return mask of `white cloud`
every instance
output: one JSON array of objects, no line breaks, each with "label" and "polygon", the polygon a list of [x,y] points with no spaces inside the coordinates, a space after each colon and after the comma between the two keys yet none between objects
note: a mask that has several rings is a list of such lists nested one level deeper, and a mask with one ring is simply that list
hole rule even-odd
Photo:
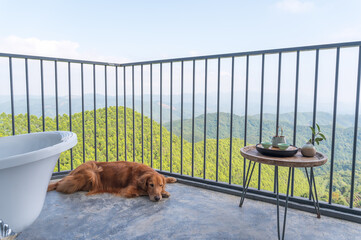
[{"label": "white cloud", "polygon": [[48,56],[55,57],[78,58],[80,54],[78,53],[79,44],[75,42],[69,41],[42,40],[35,38],[22,38],[15,36],[10,36],[0,40],[0,50],[1,52],[18,54],[33,55]]},{"label": "white cloud", "polygon": [[281,10],[292,13],[296,13],[307,12],[313,9],[314,7],[314,3],[312,2],[297,0],[283,0],[276,3],[276,7]]},{"label": "white cloud", "polygon": [[129,62],[129,59],[118,57],[108,56],[104,56],[95,52],[93,49],[87,49],[86,53],[79,52],[80,44],[74,41],[62,40],[44,40],[33,37],[29,38],[23,38],[16,36],[9,36],[4,38],[0,38],[0,52],[27,55],[43,56],[50,57],[63,58],[76,59],[97,61],[112,62],[117,62],[121,63],[125,62]]},{"label": "white cloud", "polygon": [[359,41],[361,38],[361,28],[359,27],[353,26],[355,27],[346,27],[340,30],[336,31],[327,37],[327,39],[331,39],[333,41]]},{"label": "white cloud", "polygon": [[191,50],[190,52],[189,50],[189,55],[193,57],[195,56],[199,56],[202,55],[198,52],[200,51],[195,50]]}]

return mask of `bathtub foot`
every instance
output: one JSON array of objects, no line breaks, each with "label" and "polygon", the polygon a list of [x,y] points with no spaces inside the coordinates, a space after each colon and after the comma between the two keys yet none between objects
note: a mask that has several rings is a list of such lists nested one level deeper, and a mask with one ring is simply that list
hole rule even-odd
[{"label": "bathtub foot", "polygon": [[18,234],[17,234],[10,229],[10,227],[1,220],[0,221],[0,239],[5,240],[11,240],[16,238]]}]

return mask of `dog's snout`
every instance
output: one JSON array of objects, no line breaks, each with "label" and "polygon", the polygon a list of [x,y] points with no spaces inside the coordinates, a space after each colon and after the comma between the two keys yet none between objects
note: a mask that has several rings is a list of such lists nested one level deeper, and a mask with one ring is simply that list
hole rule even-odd
[{"label": "dog's snout", "polygon": [[160,197],[159,196],[155,196],[154,199],[155,201],[159,201],[160,199]]}]

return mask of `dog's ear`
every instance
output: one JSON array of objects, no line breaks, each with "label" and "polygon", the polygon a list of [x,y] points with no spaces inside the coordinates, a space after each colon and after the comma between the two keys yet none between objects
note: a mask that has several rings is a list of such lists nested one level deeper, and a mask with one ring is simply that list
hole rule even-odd
[{"label": "dog's ear", "polygon": [[138,179],[137,184],[140,188],[146,191],[147,191],[148,186],[147,185],[148,180],[152,177],[151,176],[150,174],[145,174],[143,175]]},{"label": "dog's ear", "polygon": [[163,185],[163,189],[165,189],[165,186],[167,182],[166,183],[166,178],[162,175],[161,174],[162,180],[163,184],[162,182]]}]

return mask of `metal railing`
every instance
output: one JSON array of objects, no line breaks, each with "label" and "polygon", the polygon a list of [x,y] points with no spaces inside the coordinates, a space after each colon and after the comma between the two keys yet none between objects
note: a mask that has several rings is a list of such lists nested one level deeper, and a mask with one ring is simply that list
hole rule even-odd
[{"label": "metal railing", "polygon": [[[145,163],[144,112],[144,83],[145,67],[149,68],[150,92],[150,165],[154,167],[153,125],[154,121],[153,108],[153,89],[155,85],[153,81],[153,69],[155,65],[159,66],[159,96],[160,114],[159,123],[160,127],[159,146],[159,171],[163,173],[173,175],[183,179],[233,190],[242,190],[242,185],[235,185],[232,181],[232,157],[233,141],[235,84],[239,84],[235,78],[235,61],[240,58],[245,59],[244,124],[244,146],[248,143],[247,125],[249,114],[249,67],[251,57],[256,56],[261,57],[261,78],[259,118],[259,143],[263,138],[265,78],[266,55],[278,55],[277,82],[277,99],[275,129],[280,125],[280,108],[282,57],[287,53],[295,54],[295,72],[293,124],[293,133],[292,144],[296,146],[299,91],[300,61],[300,55],[305,52],[315,52],[314,67],[312,125],[315,129],[316,120],[318,93],[319,59],[320,51],[331,50],[336,52],[335,68],[328,71],[335,71],[334,88],[332,129],[330,161],[328,202],[321,202],[321,208],[336,210],[340,213],[352,214],[355,218],[361,216],[361,211],[353,207],[354,197],[358,127],[361,63],[361,42],[354,42],[287,48],[193,57],[126,63],[113,63],[33,56],[13,54],[0,53],[0,58],[8,58],[11,111],[11,134],[16,135],[14,98],[13,59],[24,59],[26,89],[27,123],[27,132],[31,133],[30,94],[28,60],[35,60],[40,62],[41,102],[42,131],[46,130],[46,122],[44,98],[44,61],[54,63],[55,97],[56,103],[55,110],[56,130],[59,130],[58,63],[67,63],[68,87],[69,130],[72,131],[72,70],[73,64],[80,64],[82,131],[82,148],[83,162],[92,159],[86,159],[85,128],[84,65],[92,65],[93,75],[93,103],[94,123],[93,127],[94,135],[94,158],[98,161],[97,122],[97,71],[96,66],[104,66],[104,74],[105,94],[104,98],[105,130],[105,159],[109,162],[108,135],[108,81],[110,68],[115,71],[116,143],[116,160],[135,161],[136,152],[135,99],[135,71],[140,72],[141,122],[141,162]],[[337,108],[338,100],[340,51],[346,48],[358,48],[356,99],[353,138],[350,203],[348,207],[332,203],[335,157],[335,140]],[[220,135],[220,108],[221,84],[221,62],[221,61],[228,58],[231,62],[230,80],[231,84],[230,102],[229,163],[228,182],[220,181],[219,173]],[[209,64],[211,60],[217,61],[216,76],[216,146],[215,179],[207,179],[207,106],[209,84],[208,79],[210,73]],[[202,177],[195,176],[195,138],[196,62],[201,62],[204,67],[204,73],[203,146],[203,161]],[[184,101],[185,63],[192,63],[191,92],[192,105],[191,118],[192,125],[191,132],[191,170],[189,175],[184,174]],[[169,68],[170,94],[170,121],[169,130],[171,138],[170,145],[170,167],[168,172],[163,169],[163,94],[163,80],[165,72],[163,68],[166,64]],[[175,64],[179,64],[180,70],[180,149],[180,164],[179,171],[175,172],[173,166],[173,137],[174,77]],[[132,102],[132,149],[128,152],[127,116],[127,95],[127,84],[131,84],[132,88],[131,96]],[[258,167],[258,183],[256,188],[249,189],[249,192],[262,197],[275,197],[274,193],[261,189],[262,177],[261,163]],[[308,205],[312,204],[311,199],[294,197],[294,171],[292,171],[291,192],[291,201]],[[120,130],[119,117],[119,98],[122,94],[124,110],[123,115],[124,129]],[[119,137],[124,139],[124,159],[120,159]],[[70,151],[70,170],[74,169],[73,160],[73,152]],[[246,161],[244,159],[243,172],[243,186],[245,183]],[[58,161],[57,174],[62,174],[69,171],[61,171],[60,161]],[[123,84],[119,82],[119,70],[123,71]],[[127,79],[127,73],[130,68],[131,74],[131,79]],[[123,88],[123,93],[119,93],[120,84]],[[118,133],[123,130],[123,137]],[[131,152],[133,159],[128,158]],[[8,81],[1,78],[1,82]]]}]

